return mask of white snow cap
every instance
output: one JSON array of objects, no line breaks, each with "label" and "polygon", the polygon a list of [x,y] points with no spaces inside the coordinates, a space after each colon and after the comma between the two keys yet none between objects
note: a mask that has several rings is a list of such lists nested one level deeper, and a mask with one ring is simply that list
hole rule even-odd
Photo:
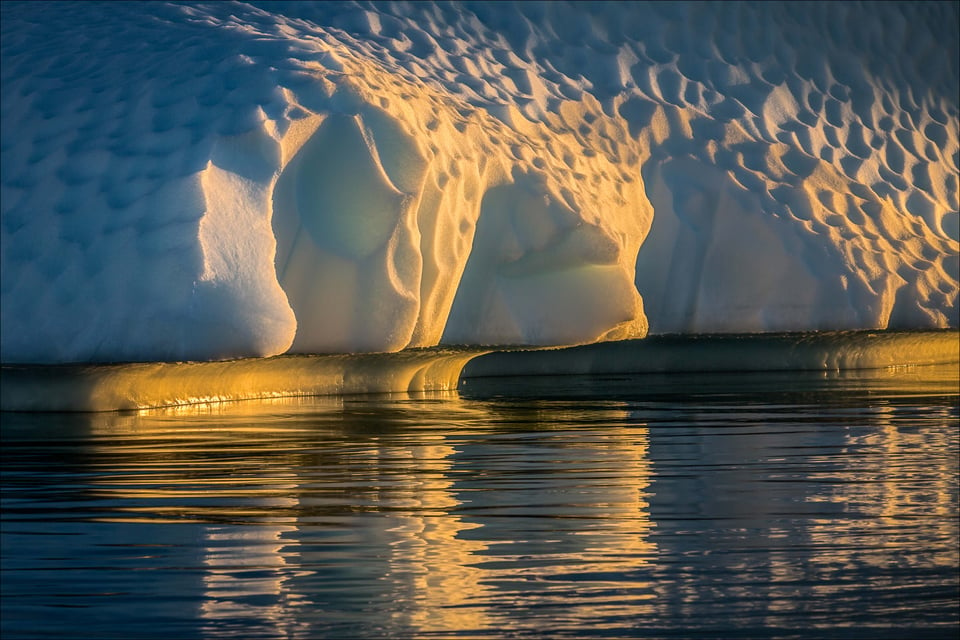
[{"label": "white snow cap", "polygon": [[427,2],[95,3],[2,2],[2,179],[0,353],[4,362],[220,359],[285,353],[388,351],[439,344],[566,345],[673,333],[958,326],[958,161],[958,4],[950,3]]}]

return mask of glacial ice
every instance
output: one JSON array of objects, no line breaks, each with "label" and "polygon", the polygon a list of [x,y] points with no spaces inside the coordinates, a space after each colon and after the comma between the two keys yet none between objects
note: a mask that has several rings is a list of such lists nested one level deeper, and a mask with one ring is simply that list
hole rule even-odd
[{"label": "glacial ice", "polygon": [[201,360],[294,353],[378,352],[437,345],[571,345],[673,333],[957,327],[960,272],[958,4],[950,3],[421,2],[109,3],[3,2],[0,114],[0,355],[5,363]]}]

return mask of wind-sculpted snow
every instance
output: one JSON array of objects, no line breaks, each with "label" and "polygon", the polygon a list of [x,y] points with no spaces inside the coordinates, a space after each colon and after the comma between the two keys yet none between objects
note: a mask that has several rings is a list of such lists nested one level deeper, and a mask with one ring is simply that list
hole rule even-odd
[{"label": "wind-sculpted snow", "polygon": [[4,362],[212,359],[285,353],[385,351],[440,344],[564,345],[674,333],[958,326],[958,16],[956,3],[381,3],[3,3],[2,8],[2,326]]}]

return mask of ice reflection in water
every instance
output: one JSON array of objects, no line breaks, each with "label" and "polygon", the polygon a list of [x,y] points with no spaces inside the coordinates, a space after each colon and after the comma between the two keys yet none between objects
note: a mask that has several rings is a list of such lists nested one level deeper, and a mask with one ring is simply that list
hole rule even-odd
[{"label": "ice reflection in water", "polygon": [[957,628],[957,411],[956,370],[842,377],[793,375],[475,380],[460,395],[378,397],[246,403],[121,415],[57,416],[3,415],[3,630],[5,639],[66,632],[76,637],[501,637],[505,636],[778,637],[811,636],[902,637],[904,633],[949,637]]}]

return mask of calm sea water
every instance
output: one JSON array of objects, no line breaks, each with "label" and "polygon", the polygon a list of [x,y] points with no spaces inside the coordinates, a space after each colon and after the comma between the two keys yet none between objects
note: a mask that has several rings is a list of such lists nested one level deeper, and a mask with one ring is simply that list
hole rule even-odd
[{"label": "calm sea water", "polygon": [[25,638],[726,638],[956,638],[958,633],[958,456],[960,452],[957,366],[841,374],[755,374],[471,379],[457,395],[401,395],[226,404],[131,414],[2,414],[2,638]]}]

